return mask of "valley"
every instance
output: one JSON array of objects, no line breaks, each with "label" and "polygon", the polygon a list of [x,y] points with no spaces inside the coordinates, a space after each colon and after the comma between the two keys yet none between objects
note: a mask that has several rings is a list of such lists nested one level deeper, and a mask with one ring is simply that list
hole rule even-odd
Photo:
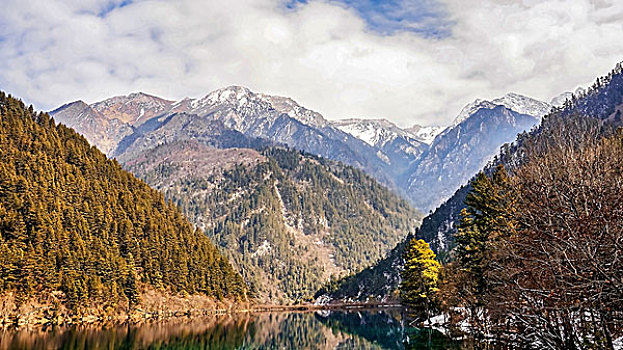
[{"label": "valley", "polygon": [[242,0],[220,1],[180,0],[3,1],[0,20],[0,350],[175,349],[246,350],[416,350],[623,350],[623,40],[623,3],[615,0],[468,1],[460,0]]}]

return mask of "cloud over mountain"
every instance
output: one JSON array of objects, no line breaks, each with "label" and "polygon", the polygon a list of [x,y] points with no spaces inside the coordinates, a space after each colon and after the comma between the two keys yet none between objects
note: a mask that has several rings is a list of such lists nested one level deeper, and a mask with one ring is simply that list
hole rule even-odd
[{"label": "cloud over mountain", "polygon": [[64,102],[80,99],[90,102],[110,96],[142,91],[178,99],[187,96],[198,97],[211,90],[234,84],[273,94],[289,96],[333,119],[347,117],[385,117],[400,125],[449,123],[464,104],[478,97],[487,98],[514,91],[547,101],[556,94],[590,82],[597,73],[608,69],[622,58],[623,4],[613,0],[488,1],[448,0],[440,3],[428,0],[379,2],[373,1],[309,1],[302,3],[279,0],[202,1],[198,0],[162,1],[114,1],[6,0],[0,19],[0,85],[42,108],[52,108]]}]

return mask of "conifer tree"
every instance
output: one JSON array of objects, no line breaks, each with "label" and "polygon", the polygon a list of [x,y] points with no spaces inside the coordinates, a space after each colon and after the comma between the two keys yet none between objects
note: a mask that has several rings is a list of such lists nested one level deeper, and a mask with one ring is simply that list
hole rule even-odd
[{"label": "conifer tree", "polygon": [[456,257],[462,276],[461,296],[470,304],[476,306],[482,306],[486,301],[486,297],[489,290],[492,272],[490,264],[495,248],[500,238],[509,236],[516,226],[512,217],[513,205],[515,198],[509,178],[504,168],[501,164],[496,169],[491,177],[482,172],[478,174],[471,184],[472,188],[466,199],[467,207],[462,210],[459,231],[456,237]]}]

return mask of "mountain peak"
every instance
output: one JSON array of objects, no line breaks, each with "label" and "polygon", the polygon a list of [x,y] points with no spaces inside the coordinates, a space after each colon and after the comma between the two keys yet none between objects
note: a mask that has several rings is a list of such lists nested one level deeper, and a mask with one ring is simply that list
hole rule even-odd
[{"label": "mountain peak", "polygon": [[372,146],[382,146],[386,143],[400,137],[410,140],[419,142],[415,136],[408,132],[400,128],[393,123],[386,119],[366,119],[350,118],[348,119],[344,119],[332,121],[333,125],[339,129],[360,139]]},{"label": "mountain peak", "polygon": [[499,98],[494,99],[490,101],[489,100],[477,99],[466,105],[452,123],[450,127],[454,127],[461,123],[482,108],[491,109],[497,106],[503,106],[518,113],[532,116],[536,118],[541,118],[550,112],[552,105],[542,101],[512,92],[510,92]]},{"label": "mountain peak", "polygon": [[85,103],[85,102],[81,100],[77,100],[77,101],[70,102],[63,105],[49,112],[51,114],[55,114],[61,111],[69,109],[82,109],[89,108],[89,105]]},{"label": "mountain peak", "polygon": [[159,97],[141,92],[134,92],[124,96],[115,96],[90,105],[93,109],[110,119],[118,119],[123,122],[133,125],[137,125],[150,118],[167,110],[173,102]]},{"label": "mountain peak", "polygon": [[498,99],[491,101],[493,104],[502,105],[518,113],[529,115],[539,118],[541,118],[550,112],[552,107],[551,105],[545,102],[537,100],[533,98],[511,92]]},{"label": "mountain peak", "polygon": [[200,104],[207,103],[213,104],[215,103],[234,102],[238,101],[239,102],[244,99],[249,99],[247,98],[254,94],[246,87],[234,85],[215,90],[209,93],[198,101]]}]

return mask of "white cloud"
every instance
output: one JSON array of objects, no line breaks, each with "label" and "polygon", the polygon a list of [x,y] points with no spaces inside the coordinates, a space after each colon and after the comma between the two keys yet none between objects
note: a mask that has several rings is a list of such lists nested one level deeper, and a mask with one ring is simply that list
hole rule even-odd
[{"label": "white cloud", "polygon": [[96,16],[115,4],[110,1],[4,0],[3,6],[12,10],[0,12],[0,88],[21,97],[40,108],[50,109],[69,101],[80,99],[90,102],[134,91],[144,91],[172,99],[201,96],[214,89],[234,84],[245,85],[257,91],[289,96],[330,118],[353,117],[385,117],[405,126],[413,123],[444,124],[451,121],[463,105],[478,97],[491,98],[513,91],[546,100],[561,92],[593,81],[596,76],[606,73],[623,58],[623,3],[615,0],[487,1],[465,0],[446,0],[445,5],[453,23],[452,36],[441,39],[423,38],[407,31],[385,36],[372,32],[357,12],[331,2],[313,1],[294,10],[285,9],[280,0],[247,0],[225,1],[184,0],[172,1],[146,0],[115,8],[102,17]]}]

